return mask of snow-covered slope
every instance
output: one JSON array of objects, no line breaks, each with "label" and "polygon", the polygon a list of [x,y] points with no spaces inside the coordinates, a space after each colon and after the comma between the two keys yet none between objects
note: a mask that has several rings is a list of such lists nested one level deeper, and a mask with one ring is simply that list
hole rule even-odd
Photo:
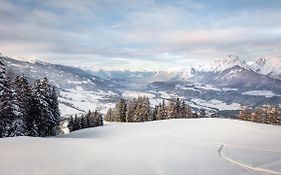
[{"label": "snow-covered slope", "polygon": [[108,123],[103,127],[80,130],[60,137],[48,138],[41,138],[21,137],[0,139],[0,153],[1,157],[0,162],[0,174],[7,175],[16,175],[20,174],[37,175],[67,175],[73,174],[90,175],[94,174],[105,175],[115,175],[128,174],[135,175],[148,174],[152,175],[160,174],[187,175],[185,174],[200,175],[260,175],[281,174],[281,139],[281,127],[234,120],[222,119],[179,119],[177,120],[171,120],[142,123],[124,124],[118,123]]},{"label": "snow-covered slope", "polygon": [[79,113],[98,108],[102,113],[106,112],[107,106],[110,106],[119,95],[118,85],[109,81],[96,76],[90,72],[79,68],[69,66],[53,64],[41,61],[29,62],[17,60],[7,57],[3,57],[4,60],[7,66],[8,71],[11,70],[15,74],[20,75],[24,74],[31,82],[37,79],[47,77],[52,84],[56,86],[60,89],[60,94],[59,98],[60,104],[60,108],[62,116],[69,114]]}]

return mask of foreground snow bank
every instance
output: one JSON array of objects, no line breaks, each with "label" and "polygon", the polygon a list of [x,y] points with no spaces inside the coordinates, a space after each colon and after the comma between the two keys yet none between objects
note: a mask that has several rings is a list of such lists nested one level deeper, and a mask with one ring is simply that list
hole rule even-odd
[{"label": "foreground snow bank", "polygon": [[103,127],[94,128],[77,131],[60,137],[50,138],[36,138],[24,137],[0,139],[0,153],[1,157],[0,162],[0,174],[10,175],[25,174],[31,175],[50,174],[58,175],[69,174],[106,174],[172,174],[215,175],[258,174],[262,173],[267,174],[281,173],[281,127],[253,123],[226,119],[180,119],[176,120],[171,120],[142,123],[108,123]]}]

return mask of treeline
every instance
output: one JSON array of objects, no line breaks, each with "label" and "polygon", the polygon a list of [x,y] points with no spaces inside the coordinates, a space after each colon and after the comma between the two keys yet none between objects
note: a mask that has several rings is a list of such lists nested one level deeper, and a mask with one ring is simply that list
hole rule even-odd
[{"label": "treeline", "polygon": [[101,114],[97,112],[97,110],[94,112],[89,111],[89,112],[80,116],[76,115],[70,117],[68,123],[68,127],[70,132],[75,131],[81,129],[92,127],[103,126],[103,119]]},{"label": "treeline", "polygon": [[48,136],[52,136],[58,134],[59,130],[60,115],[58,99],[58,95],[56,90],[54,86],[50,85],[49,81],[45,78],[41,80],[36,80],[33,85],[29,84],[25,76],[16,76],[15,78],[7,73],[4,62],[0,57],[0,137],[27,136],[37,136],[41,137]]},{"label": "treeline", "polygon": [[184,101],[181,101],[178,97],[174,100],[171,99],[167,105],[166,104],[164,99],[161,104],[157,105],[153,108],[151,107],[149,99],[146,97],[139,97],[136,99],[130,100],[120,99],[112,110],[111,107],[107,112],[105,116],[105,121],[120,122],[143,122],[147,121],[160,120],[178,118],[192,118],[205,117],[205,111],[200,112],[200,114],[194,113],[192,112],[191,107],[187,105]]},{"label": "treeline", "polygon": [[264,106],[258,107],[254,109],[253,109],[249,107],[243,107],[240,111],[239,115],[239,119],[247,121],[250,121],[259,123],[272,124],[277,125],[281,125],[281,112],[279,108],[275,106],[266,105]]}]

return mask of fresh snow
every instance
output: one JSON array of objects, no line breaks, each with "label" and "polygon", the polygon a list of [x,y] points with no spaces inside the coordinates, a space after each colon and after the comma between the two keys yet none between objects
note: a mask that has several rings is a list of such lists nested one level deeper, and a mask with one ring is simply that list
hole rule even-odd
[{"label": "fresh snow", "polygon": [[267,90],[254,90],[252,91],[248,91],[241,93],[244,95],[259,96],[266,96],[264,97],[268,98],[276,96],[279,96],[277,95],[271,91]]},{"label": "fresh snow", "polygon": [[91,128],[78,131],[58,137],[46,138],[21,137],[0,139],[0,153],[1,157],[0,162],[1,166],[0,170],[0,174],[7,175],[17,175],[21,174],[36,175],[73,175],[77,174],[86,175],[98,174],[103,175],[143,174],[204,175],[259,175],[281,174],[281,138],[281,127],[227,119],[176,119],[174,120],[169,120],[141,123],[106,123],[104,127]]},{"label": "fresh snow", "polygon": [[61,112],[62,116],[70,115],[79,113],[82,111],[79,111],[62,103],[59,103],[59,108]]},{"label": "fresh snow", "polygon": [[264,75],[272,74],[275,75],[281,75],[281,59],[276,57],[269,57],[265,58],[258,58],[255,63],[251,65],[252,70],[256,71],[256,72],[261,74]]},{"label": "fresh snow", "polygon": [[193,99],[191,100],[197,104],[199,104],[206,107],[213,108],[220,110],[240,110],[241,106],[241,105],[237,103],[227,104],[222,101],[215,99],[210,100],[206,101],[208,100],[198,99]]},{"label": "fresh snow", "polygon": [[[101,92],[88,91],[84,90],[81,86],[78,86],[74,89],[68,89],[65,91],[61,91],[60,94],[59,100],[65,102],[63,103],[68,103],[72,105],[74,108],[70,107],[65,105],[61,103],[59,107],[61,112],[62,116],[78,113],[76,112],[81,113],[81,111],[87,112],[89,110],[93,111],[97,109],[97,110],[103,114],[105,114],[107,111],[109,107],[113,107],[114,106],[113,102],[102,102],[99,100],[103,100],[106,96],[113,95],[114,95],[114,93],[110,91],[106,92],[99,91]],[[75,109],[76,108],[80,109],[79,110]]]},{"label": "fresh snow", "polygon": [[145,96],[149,98],[151,98],[155,97],[155,95],[151,93],[146,92],[134,91],[124,91],[122,94],[123,97],[126,98],[138,98],[140,96]]},{"label": "fresh snow", "polygon": [[243,60],[238,57],[239,56],[229,55],[228,57],[224,58],[218,59],[214,61],[213,62],[198,66],[194,69],[201,71],[208,72],[221,72],[227,69],[238,65],[245,68],[248,68],[248,64]]}]

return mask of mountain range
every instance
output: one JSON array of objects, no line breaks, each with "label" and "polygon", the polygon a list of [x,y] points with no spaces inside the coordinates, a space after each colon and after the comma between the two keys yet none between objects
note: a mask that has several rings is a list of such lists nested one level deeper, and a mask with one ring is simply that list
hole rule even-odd
[{"label": "mountain range", "polygon": [[60,106],[61,110],[64,115],[91,110],[97,109],[104,113],[109,107],[113,106],[115,101],[120,98],[131,98],[140,95],[146,95],[150,97],[153,104],[157,104],[163,100],[178,97],[185,99],[195,110],[202,109],[212,112],[218,112],[229,115],[234,111],[238,111],[242,105],[246,105],[254,107],[265,104],[281,105],[281,59],[272,57],[268,58],[259,58],[254,62],[250,64],[236,56],[230,55],[225,58],[219,59],[207,64],[193,65],[188,65],[187,68],[173,71],[169,70],[157,71],[108,71],[104,70],[96,71],[87,70],[76,67],[54,64],[41,61],[30,62],[22,61],[2,56],[7,65],[8,69],[15,74],[25,74],[31,82],[39,78],[47,77],[50,81],[60,89]]}]

